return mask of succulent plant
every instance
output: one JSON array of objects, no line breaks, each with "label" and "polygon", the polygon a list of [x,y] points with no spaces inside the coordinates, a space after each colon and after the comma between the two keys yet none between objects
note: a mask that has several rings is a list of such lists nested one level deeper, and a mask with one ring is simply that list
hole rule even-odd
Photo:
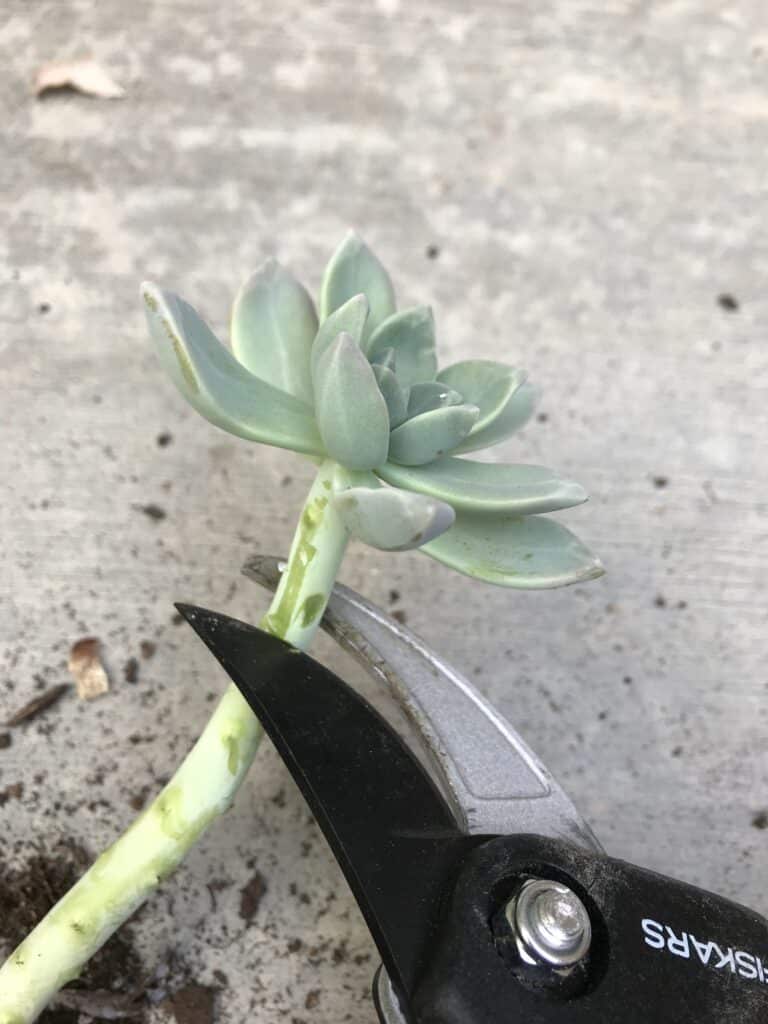
[{"label": "succulent plant", "polygon": [[351,232],[332,256],[323,276],[318,313],[307,290],[277,261],[270,259],[246,281],[235,298],[231,323],[231,352],[221,344],[194,308],[178,296],[149,284],[142,286],[150,329],[162,362],[187,400],[208,420],[235,435],[337,462],[331,496],[350,534],[385,551],[421,547],[426,554],[470,576],[512,587],[551,587],[595,577],[603,572],[600,563],[562,524],[540,515],[580,504],[588,498],[582,487],[542,467],[479,462],[459,457],[505,440],[526,422],[533,409],[535,395],[523,372],[491,360],[471,359],[438,370],[433,314],[425,305],[396,312],[394,289],[385,268],[361,239]]},{"label": "succulent plant", "polygon": [[[210,421],[237,436],[298,451],[319,462],[276,593],[260,626],[306,651],[321,621],[351,535],[386,551],[415,547],[470,576],[513,587],[550,587],[595,577],[603,571],[597,559],[563,526],[541,514],[578,504],[587,498],[582,488],[541,467],[475,462],[461,456],[504,440],[526,421],[533,407],[533,392],[522,373],[487,359],[464,361],[437,372],[432,314],[425,306],[396,312],[392,283],[380,263],[359,238],[350,234],[332,257],[322,282],[318,314],[306,290],[279,264],[270,260],[244,284],[233,306],[230,353],[186,301],[150,285],[142,286],[149,324],[162,362],[187,400]],[[78,975],[87,960],[175,867],[203,832],[230,806],[259,746],[262,730],[235,685],[228,686],[200,737],[157,797],[35,928],[0,968],[0,1024],[31,1024],[60,986]]]}]

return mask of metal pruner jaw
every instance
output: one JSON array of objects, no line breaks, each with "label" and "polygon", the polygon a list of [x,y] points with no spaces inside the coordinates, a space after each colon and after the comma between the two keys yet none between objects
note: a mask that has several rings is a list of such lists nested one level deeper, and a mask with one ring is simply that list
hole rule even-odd
[{"label": "metal pruner jaw", "polygon": [[[505,719],[478,690],[412,632],[351,589],[339,584],[334,587],[321,626],[375,679],[387,685],[397,703],[415,727],[427,753],[429,761],[457,819],[468,834],[499,835],[525,833],[566,840],[582,848],[598,852],[602,849],[594,834],[550,772]],[[276,557],[258,555],[247,561],[242,573],[272,591],[277,587],[283,563]]]}]

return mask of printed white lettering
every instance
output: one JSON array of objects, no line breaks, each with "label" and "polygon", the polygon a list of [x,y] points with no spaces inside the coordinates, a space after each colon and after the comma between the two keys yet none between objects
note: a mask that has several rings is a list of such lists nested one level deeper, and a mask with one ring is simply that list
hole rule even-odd
[{"label": "printed white lettering", "polygon": [[684,958],[690,958],[690,951],[688,937],[688,933],[684,932],[678,937],[674,931],[668,926],[666,926],[667,938],[667,947],[670,952],[677,956]]},{"label": "printed white lettering", "polygon": [[732,948],[730,948],[724,953],[718,949],[720,955],[720,959],[714,966],[718,969],[722,969],[727,966],[734,974],[736,969],[734,959],[734,952]]},{"label": "printed white lettering", "polygon": [[663,949],[665,945],[665,941],[663,935],[663,925],[652,919],[642,919],[642,929],[645,935],[645,943],[652,948],[657,949]]},{"label": "printed white lettering", "polygon": [[[724,947],[712,940],[702,941],[687,931],[677,932],[671,927],[653,919],[643,918],[641,924],[645,944],[655,950],[665,950],[675,956],[685,959],[696,959],[704,966],[712,970],[727,971],[745,980],[768,984],[768,969],[760,957],[745,950],[736,950],[732,947]],[[691,946],[695,954],[695,958],[691,951]]]},{"label": "printed white lettering", "polygon": [[708,965],[710,958],[716,949],[718,954],[722,955],[718,946],[714,943],[710,941],[705,943],[699,942],[692,934],[690,937],[692,946],[693,946],[702,964]]},{"label": "printed white lettering", "polygon": [[756,959],[753,955],[743,951],[739,950],[735,952],[735,960],[738,968],[737,973],[742,977],[748,980],[753,980],[757,978],[758,974],[756,964]]}]

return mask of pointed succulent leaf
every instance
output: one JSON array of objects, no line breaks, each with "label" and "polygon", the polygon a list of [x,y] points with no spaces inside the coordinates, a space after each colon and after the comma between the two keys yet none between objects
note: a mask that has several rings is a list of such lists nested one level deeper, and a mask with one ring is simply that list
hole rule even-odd
[{"label": "pointed succulent leaf", "polygon": [[413,385],[410,391],[408,401],[408,414],[409,418],[413,417],[422,413],[446,406],[461,405],[464,401],[463,396],[445,385],[437,381],[427,381]]},{"label": "pointed succulent leaf", "polygon": [[356,487],[334,494],[333,501],[346,527],[353,536],[376,548],[393,551],[415,548],[432,540],[449,528],[454,520],[454,511],[448,504],[426,496],[379,485],[375,487]]},{"label": "pointed succulent leaf", "polygon": [[372,469],[386,461],[389,441],[389,421],[386,403],[380,391],[372,368],[363,355],[358,345],[348,333],[341,333],[331,344],[318,363],[315,375],[315,402],[318,425],[327,453],[343,465],[354,470]]},{"label": "pointed succulent leaf", "polygon": [[258,377],[308,403],[312,402],[310,353],[317,330],[317,318],[311,297],[301,284],[275,260],[270,259],[246,281],[237,294],[232,311],[231,332],[232,350],[239,362]]},{"label": "pointed succulent leaf", "polygon": [[507,438],[525,423],[533,410],[535,391],[525,385],[525,373],[500,363],[488,360],[469,360],[455,364],[440,371],[438,380],[459,391],[466,401],[476,404],[480,410],[478,419],[469,435],[457,451],[466,452],[490,446]]},{"label": "pointed succulent leaf", "polygon": [[391,433],[389,454],[392,461],[408,466],[418,466],[432,461],[453,450],[456,446],[469,432],[478,415],[478,410],[476,406],[464,404],[453,406],[448,406],[423,413],[401,424]]},{"label": "pointed succulent leaf", "polygon": [[388,348],[376,353],[375,357],[370,359],[371,365],[379,365],[392,371],[393,373],[396,372],[396,351],[392,348]]},{"label": "pointed succulent leaf", "polygon": [[183,299],[146,282],[142,287],[149,330],[163,365],[187,401],[209,421],[237,436],[314,455],[323,455],[323,447],[311,410],[305,403],[252,375],[219,341],[193,308]]},{"label": "pointed succulent leaf", "polygon": [[502,586],[524,589],[545,589],[586,581],[602,575],[604,571],[600,561],[569,531],[555,520],[541,516],[515,516],[511,514],[458,511],[453,528],[423,548],[425,553],[464,574]]},{"label": "pointed succulent leaf", "polygon": [[370,308],[370,315],[364,333],[366,338],[395,311],[395,298],[393,286],[386,271],[378,259],[358,235],[354,232],[350,232],[333,255],[325,270],[320,293],[320,316],[321,322],[353,296],[363,293],[367,298]]},{"label": "pointed succulent leaf", "polygon": [[386,403],[389,415],[390,429],[397,427],[408,417],[406,396],[394,372],[383,364],[372,364],[373,371],[380,390]]},{"label": "pointed succulent leaf", "polygon": [[437,360],[435,350],[435,330],[432,310],[426,306],[409,309],[392,315],[378,327],[364,344],[364,349],[371,361],[378,360],[379,353],[390,348],[395,349],[397,364],[397,375],[403,385],[407,386],[434,379],[437,369]]},{"label": "pointed succulent leaf", "polygon": [[587,493],[578,483],[560,478],[552,471],[542,466],[491,464],[450,457],[446,457],[424,466],[412,467],[399,466],[389,462],[377,470],[380,477],[392,485],[431,495],[449,503],[458,510],[471,510],[491,512],[509,512],[519,516],[553,511],[577,505],[587,500]]},{"label": "pointed succulent leaf", "polygon": [[467,438],[456,450],[457,455],[489,447],[507,439],[523,427],[532,416],[539,397],[539,392],[535,386],[526,381],[511,396],[500,414],[482,430]]},{"label": "pointed succulent leaf", "polygon": [[362,294],[356,294],[324,320],[320,326],[311,348],[311,375],[314,380],[317,365],[331,344],[341,332],[348,333],[359,346],[362,339],[365,325],[369,312],[369,306],[366,297]]},{"label": "pointed succulent leaf", "polygon": [[468,400],[477,405],[480,410],[480,416],[476,425],[476,430],[485,426],[487,419],[497,413],[498,407],[525,381],[525,373],[502,363],[490,360],[477,359],[463,361],[441,369],[437,376],[438,381],[460,392]]}]

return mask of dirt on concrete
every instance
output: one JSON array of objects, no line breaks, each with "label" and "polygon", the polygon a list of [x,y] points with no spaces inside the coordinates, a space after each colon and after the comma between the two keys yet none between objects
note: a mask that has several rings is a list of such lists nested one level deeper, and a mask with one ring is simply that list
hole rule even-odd
[{"label": "dirt on concrete", "polygon": [[[69,890],[91,863],[93,858],[82,846],[69,839],[61,839],[45,849],[39,848],[18,864],[0,864],[0,958],[8,956],[55,903]],[[95,993],[103,997],[104,993],[122,997],[122,1001],[136,991],[137,982],[144,976],[143,965],[133,945],[130,926],[124,926],[89,962],[79,979],[70,986],[73,991]],[[44,1012],[39,1019],[40,1024],[77,1024],[79,1011],[68,1007],[55,1007]],[[138,1014],[133,1016],[133,1020],[140,1020],[141,1009]]]}]

